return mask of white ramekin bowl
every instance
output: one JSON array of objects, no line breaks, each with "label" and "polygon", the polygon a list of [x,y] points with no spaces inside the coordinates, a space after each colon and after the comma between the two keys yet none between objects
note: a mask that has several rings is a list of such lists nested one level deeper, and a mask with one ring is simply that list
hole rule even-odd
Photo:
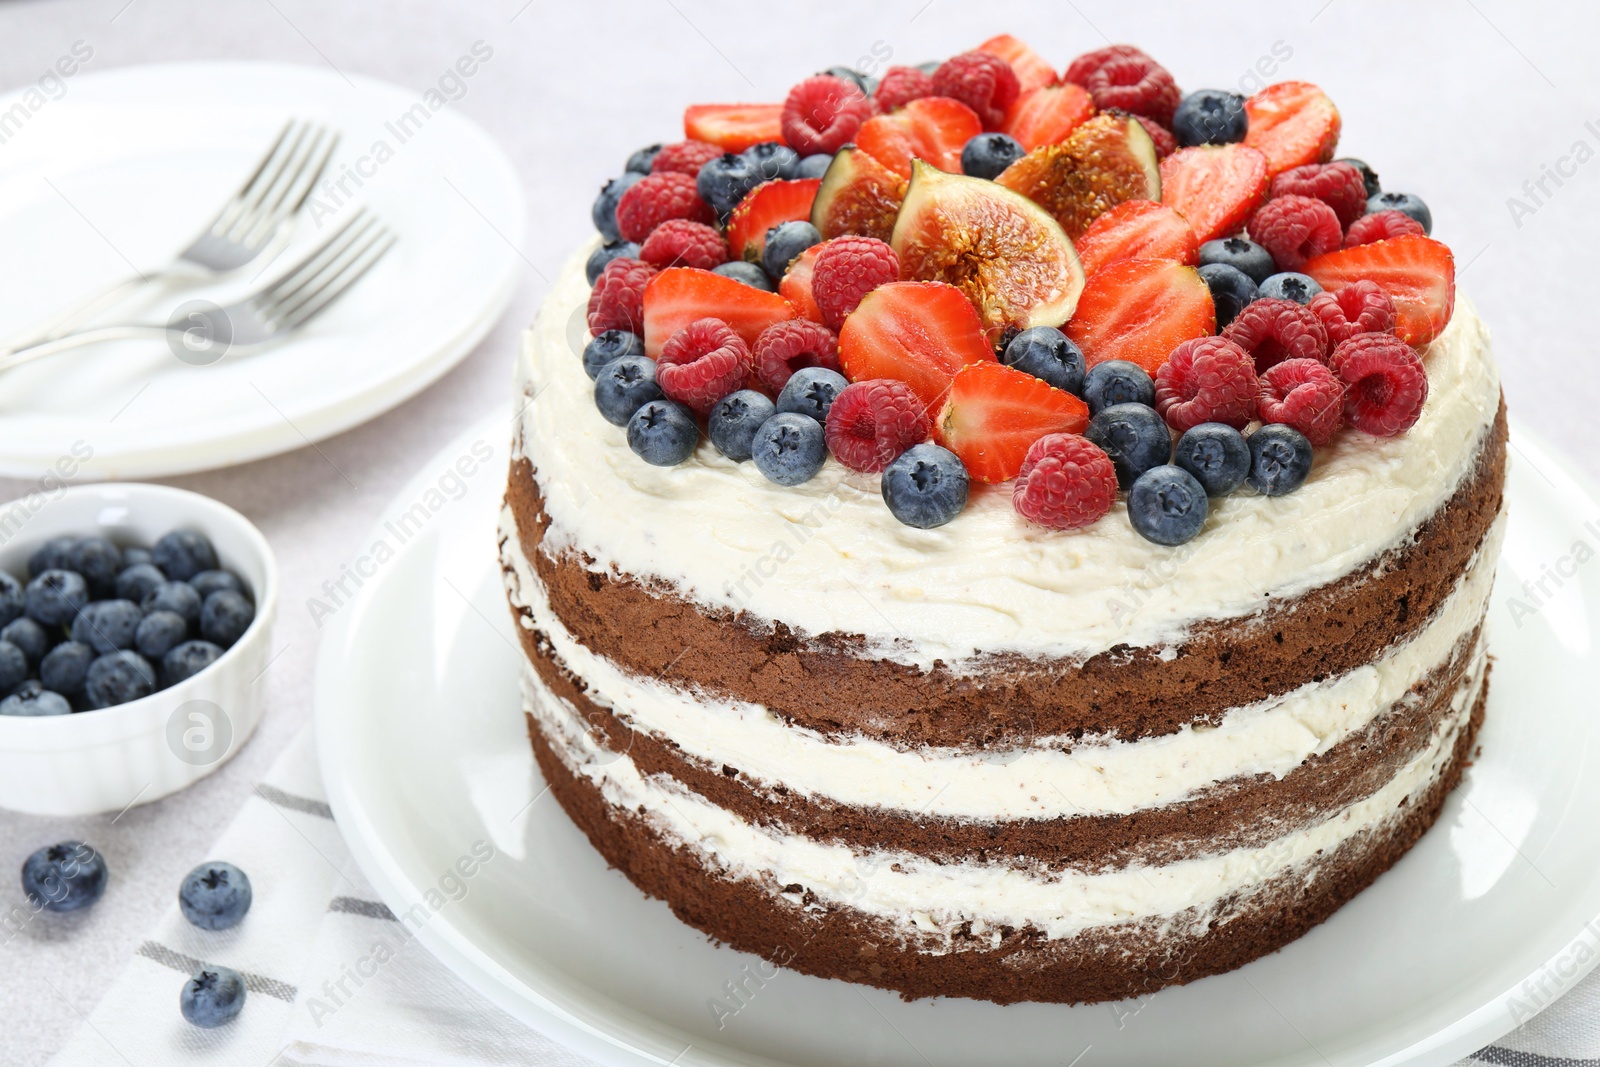
[{"label": "white ramekin bowl", "polygon": [[248,586],[256,606],[255,618],[243,637],[212,665],[185,681],[141,699],[110,708],[52,717],[0,716],[0,807],[30,814],[65,816],[112,812],[165,797],[208,775],[234,755],[251,736],[264,710],[264,681],[278,594],[278,575],[272,552],[259,530],[238,512],[208,497],[172,487],[135,483],[111,483],[41,491],[0,506],[0,567],[26,582],[28,553],[51,537],[70,534],[104,536],[120,546],[151,546],[161,535],[176,528],[197,531],[211,539],[222,567],[239,575]]}]

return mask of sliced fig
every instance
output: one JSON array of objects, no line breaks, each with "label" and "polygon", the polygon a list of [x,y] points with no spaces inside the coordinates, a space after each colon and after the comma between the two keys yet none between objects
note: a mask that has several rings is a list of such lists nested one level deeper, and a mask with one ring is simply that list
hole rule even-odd
[{"label": "sliced fig", "polygon": [[906,190],[906,181],[855,145],[847,145],[836,154],[832,163],[825,173],[812,205],[811,221],[825,240],[848,234],[873,237],[887,242],[892,234],[898,212]]},{"label": "sliced fig", "polygon": [[996,180],[999,184],[1038,203],[1055,218],[1070,239],[1077,240],[1100,214],[1121,202],[1132,199],[1160,200],[1160,176],[1155,146],[1137,118],[1104,113],[1079,125],[1061,143],[1039,147],[1010,166]]},{"label": "sliced fig", "polygon": [[1034,202],[989,180],[946,173],[918,159],[891,238],[903,279],[946,282],[961,290],[976,307],[990,343],[998,346],[1005,331],[1043,325],[1060,326],[1071,317],[1084,284],[1084,273],[1072,244],[1055,220]]}]

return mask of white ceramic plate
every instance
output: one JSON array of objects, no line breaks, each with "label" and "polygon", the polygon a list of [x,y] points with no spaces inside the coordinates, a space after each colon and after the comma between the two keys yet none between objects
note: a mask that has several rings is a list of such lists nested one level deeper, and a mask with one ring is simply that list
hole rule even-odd
[{"label": "white ceramic plate", "polygon": [[[145,478],[231,465],[302,447],[370,419],[424,388],[466,355],[498,319],[514,292],[525,213],[520,183],[508,159],[484,132],[448,104],[431,111],[421,93],[318,67],[220,62],[131,67],[93,74],[93,66],[64,82],[64,92],[8,128],[0,156],[0,339],[12,336],[125,276],[163,265],[209,223],[290,117],[320,120],[343,134],[324,181],[300,215],[292,244],[270,268],[255,263],[226,283],[195,292],[168,290],[154,299],[117,308],[119,321],[162,321],[191,297],[224,303],[276,275],[358,205],[368,204],[399,236],[398,243],[357,286],[289,343],[200,367],[181,362],[161,340],[120,343],[58,355],[0,376],[0,474],[31,478],[90,449],[90,459],[65,465],[79,478]],[[23,94],[0,97],[0,114],[11,114]]]},{"label": "white ceramic plate", "polygon": [[[1235,972],[1117,1005],[1004,1007],[957,999],[907,1003],[886,992],[769,969],[756,958],[713,945],[608,868],[542,787],[525,738],[517,684],[519,655],[499,579],[494,536],[511,422],[500,417],[481,423],[423,469],[372,535],[394,552],[327,626],[315,693],[325,783],[340,826],[363,870],[396,913],[409,909],[481,838],[501,853],[420,931],[424,944],[466,981],[510,1012],[609,1065],[1003,1065],[1218,1065],[1447,1064],[1489,1042],[1575,982],[1596,961],[1600,910],[1600,722],[1591,710],[1600,682],[1600,564],[1574,564],[1575,541],[1600,549],[1600,507],[1565,465],[1518,428],[1509,492],[1512,517],[1491,613],[1496,664],[1481,753],[1435,826],[1409,855],[1331,920],[1282,951]],[[462,457],[472,470],[458,501],[436,490]],[[428,517],[403,530],[397,522],[421,503]],[[1549,572],[1543,591],[1521,587]]]}]

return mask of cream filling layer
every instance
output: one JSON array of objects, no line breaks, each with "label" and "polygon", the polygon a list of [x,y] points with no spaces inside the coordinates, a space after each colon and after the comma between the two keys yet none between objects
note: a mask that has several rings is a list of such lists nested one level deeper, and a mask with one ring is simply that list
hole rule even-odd
[{"label": "cream filling layer", "polygon": [[1030,525],[1014,513],[1009,486],[977,487],[965,512],[945,527],[922,532],[899,524],[882,504],[878,476],[855,474],[833,460],[805,485],[785,489],[766,480],[752,465],[731,463],[704,440],[689,461],[672,468],[651,467],[628,450],[624,431],[597,416],[579,354],[586,340],[584,249],[566,266],[525,339],[518,365],[522,409],[519,448],[535,465],[551,525],[547,547],[588,554],[596,569],[664,580],[694,602],[786,624],[803,635],[835,632],[867,636],[871,654],[925,668],[940,660],[956,670],[981,670],[973,657],[1002,650],[1049,657],[1088,657],[1118,646],[1168,646],[1199,620],[1237,618],[1340,578],[1400,542],[1437,510],[1471,469],[1499,402],[1499,381],[1484,328],[1469,302],[1459,300],[1451,324],[1425,353],[1431,392],[1419,421],[1406,435],[1384,440],[1350,430],[1322,450],[1307,485],[1288,497],[1264,498],[1245,491],[1214,502],[1205,532],[1184,547],[1160,548],[1135,535],[1120,508],[1082,532],[1061,533]]},{"label": "cream filling layer", "polygon": [[1485,657],[1478,657],[1471,676],[1452,698],[1453,713],[1439,727],[1427,748],[1378,791],[1320,823],[1284,835],[1264,846],[1203,855],[1164,865],[1136,866],[1093,874],[1070,870],[1052,873],[998,864],[940,864],[916,855],[891,852],[859,853],[845,846],[761,829],[691,792],[669,776],[644,776],[628,756],[600,748],[573,706],[550,691],[529,665],[524,667],[524,692],[529,706],[559,758],[574,773],[593,782],[609,805],[628,813],[643,812],[654,830],[670,843],[683,843],[696,851],[710,868],[730,878],[761,881],[775,893],[796,883],[825,904],[850,907],[888,921],[919,941],[948,942],[962,926],[1034,928],[1053,940],[1115,924],[1151,919],[1174,924],[1191,908],[1186,931],[1201,932],[1219,904],[1257,890],[1277,876],[1296,871],[1313,878],[1315,862],[1357,834],[1381,830],[1399,815],[1403,804],[1424,792],[1442,774],[1482,684]]},{"label": "cream filling layer", "polygon": [[1129,813],[1184,801],[1223,781],[1266,774],[1278,779],[1365,727],[1406,696],[1411,687],[1450,657],[1461,640],[1479,624],[1490,595],[1504,524],[1497,519],[1460,584],[1418,633],[1374,662],[1341,676],[1228,712],[1214,728],[1186,726],[1174,734],[1138,740],[1039,738],[1026,747],[986,754],[930,747],[905,752],[868,737],[840,739],[789,723],[759,705],[713,698],[626,672],[576,639],[550,607],[543,585],[523,552],[510,508],[502,511],[500,532],[510,600],[525,610],[565,665],[588,685],[590,698],[614,711],[634,728],[666,740],[711,766],[732,766],[760,783],[848,805],[962,819],[994,821]]}]

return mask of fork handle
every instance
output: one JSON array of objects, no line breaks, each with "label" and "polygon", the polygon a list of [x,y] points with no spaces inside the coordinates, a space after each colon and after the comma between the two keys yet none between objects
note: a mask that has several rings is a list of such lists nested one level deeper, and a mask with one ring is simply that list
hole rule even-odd
[{"label": "fork handle", "polygon": [[61,352],[89,345],[113,341],[141,338],[166,338],[170,329],[164,325],[127,324],[97,328],[55,339],[41,342],[0,354],[0,373],[32,361]]},{"label": "fork handle", "polygon": [[118,303],[146,285],[164,281],[171,275],[168,269],[149,274],[131,276],[114,284],[58,314],[43,324],[11,338],[0,345],[1,358],[68,335],[106,309]]}]

